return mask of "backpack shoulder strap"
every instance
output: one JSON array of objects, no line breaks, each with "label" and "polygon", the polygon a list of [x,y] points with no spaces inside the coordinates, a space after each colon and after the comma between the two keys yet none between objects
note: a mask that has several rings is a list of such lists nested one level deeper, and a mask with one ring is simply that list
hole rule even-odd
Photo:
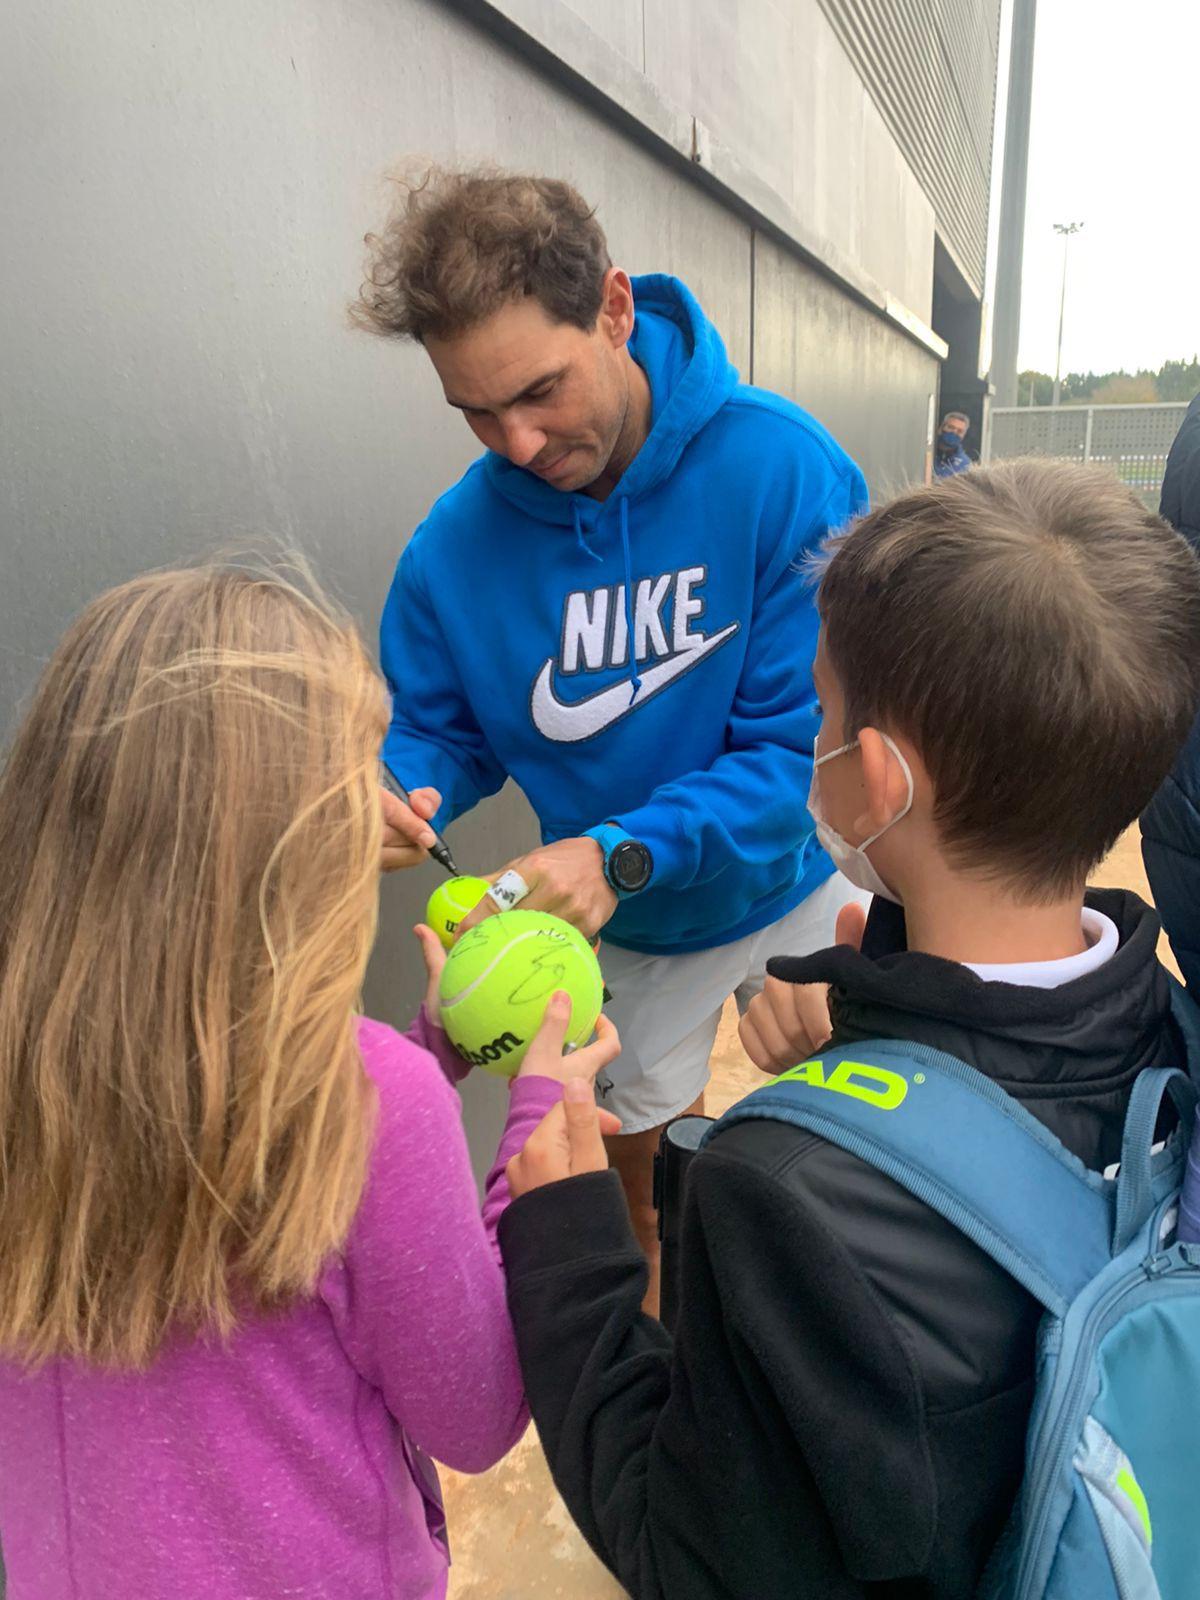
[{"label": "backpack shoulder strap", "polygon": [[1049,1310],[1060,1317],[1079,1292],[1111,1260],[1113,1185],[1089,1170],[1011,1096],[978,1071],[954,1057],[921,1045],[876,1039],[834,1049],[781,1075],[736,1104],[709,1130],[705,1143],[736,1122],[765,1117],[807,1128],[880,1170],[972,1239]]},{"label": "backpack shoulder strap", "polygon": [[1200,1087],[1200,1006],[1191,994],[1173,974],[1168,971],[1167,976],[1170,987],[1170,999],[1171,1015],[1184,1046],[1187,1072],[1191,1079]]}]

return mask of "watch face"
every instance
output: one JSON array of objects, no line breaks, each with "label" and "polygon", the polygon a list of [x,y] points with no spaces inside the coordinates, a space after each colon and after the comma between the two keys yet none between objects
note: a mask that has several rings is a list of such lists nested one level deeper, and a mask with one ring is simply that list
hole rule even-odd
[{"label": "watch face", "polygon": [[651,866],[650,854],[646,847],[634,841],[624,841],[613,851],[610,861],[613,878],[619,887],[629,893],[645,886],[650,876]]}]

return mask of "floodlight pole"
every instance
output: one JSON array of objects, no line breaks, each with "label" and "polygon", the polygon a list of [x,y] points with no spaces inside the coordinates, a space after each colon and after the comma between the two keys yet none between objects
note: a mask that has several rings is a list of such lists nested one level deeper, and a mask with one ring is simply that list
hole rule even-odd
[{"label": "floodlight pole", "polygon": [[1060,403],[1061,379],[1061,361],[1065,314],[1065,302],[1069,241],[1071,236],[1081,230],[1084,226],[1083,222],[1053,223],[1054,231],[1063,236],[1063,262],[1060,309],[1055,376],[1053,389],[1052,406],[1056,409]]}]

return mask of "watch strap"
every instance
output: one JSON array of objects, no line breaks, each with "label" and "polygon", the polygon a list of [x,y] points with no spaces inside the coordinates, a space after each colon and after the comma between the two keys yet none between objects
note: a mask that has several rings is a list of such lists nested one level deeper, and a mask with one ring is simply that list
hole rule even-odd
[{"label": "watch strap", "polygon": [[638,842],[616,821],[607,821],[602,824],[587,831],[587,836],[596,839],[602,850],[605,876],[606,880],[621,900],[642,891],[625,889],[613,879],[610,869],[610,858],[617,846],[626,842]]}]

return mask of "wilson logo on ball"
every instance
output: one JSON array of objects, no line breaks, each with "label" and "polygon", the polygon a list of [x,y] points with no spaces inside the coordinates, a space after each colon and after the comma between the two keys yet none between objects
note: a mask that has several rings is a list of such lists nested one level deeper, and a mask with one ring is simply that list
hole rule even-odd
[{"label": "wilson logo on ball", "polygon": [[475,1066],[484,1066],[498,1061],[513,1050],[521,1047],[526,1042],[509,1030],[502,1035],[476,1050],[468,1049],[458,1044],[454,1044],[457,1051],[466,1061]]}]

